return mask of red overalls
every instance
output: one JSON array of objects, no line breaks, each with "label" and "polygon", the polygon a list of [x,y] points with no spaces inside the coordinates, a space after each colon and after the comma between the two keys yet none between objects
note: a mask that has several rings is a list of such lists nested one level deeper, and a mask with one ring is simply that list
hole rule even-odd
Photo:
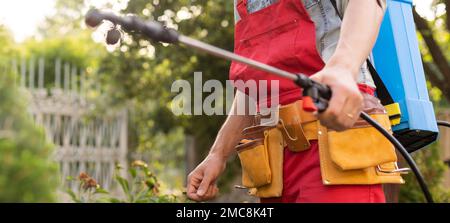
[{"label": "red overalls", "polygon": [[[301,0],[281,0],[250,15],[247,10],[247,0],[239,0],[237,7],[241,19],[235,26],[235,53],[276,67],[294,73],[301,73],[312,76],[324,67],[324,63],[316,49],[315,26]],[[312,141],[310,150],[298,153],[294,153],[285,148],[283,178],[284,187],[282,198],[266,199],[261,199],[261,202],[356,202],[370,203],[375,202],[385,202],[384,194],[381,185],[350,185],[328,186],[323,185],[321,177],[318,147],[317,141]],[[232,63],[230,74],[230,80],[268,80],[268,95],[270,95],[270,80],[279,80],[279,100],[281,105],[286,105],[301,99],[302,94],[300,89],[291,81],[260,71],[239,63]],[[373,94],[373,89],[360,85],[362,91]],[[258,98],[258,104],[270,103],[269,99]],[[238,89],[245,92],[245,89]]]}]

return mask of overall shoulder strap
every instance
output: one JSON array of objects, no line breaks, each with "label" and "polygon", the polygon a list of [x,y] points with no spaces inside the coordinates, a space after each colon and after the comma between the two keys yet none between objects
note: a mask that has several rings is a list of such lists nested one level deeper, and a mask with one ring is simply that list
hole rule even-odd
[{"label": "overall shoulder strap", "polygon": [[[372,62],[368,58],[367,61],[368,68],[374,81],[377,88],[376,91],[378,97],[383,105],[389,105],[395,103],[392,97],[376,69]],[[342,21],[343,18],[342,14],[339,11],[336,0],[330,0],[337,14]]]},{"label": "overall shoulder strap", "polygon": [[338,9],[336,0],[331,0],[331,2],[337,14],[341,19],[342,21],[343,18],[340,12],[339,13],[339,9]]}]

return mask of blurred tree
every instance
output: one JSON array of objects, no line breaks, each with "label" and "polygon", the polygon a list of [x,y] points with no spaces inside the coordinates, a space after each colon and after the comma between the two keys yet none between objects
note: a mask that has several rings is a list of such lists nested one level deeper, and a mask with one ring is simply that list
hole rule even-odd
[{"label": "blurred tree", "polygon": [[55,5],[55,13],[48,17],[39,25],[38,29],[37,38],[29,39],[22,44],[21,51],[21,56],[30,59],[44,58],[46,62],[45,67],[46,79],[47,88],[53,86],[54,76],[55,68],[55,61],[60,60],[63,64],[67,63],[88,75],[88,78],[95,78],[94,74],[99,66],[100,58],[106,56],[107,52],[103,45],[92,41],[92,31],[86,29],[84,22],[84,15],[87,10],[86,0],[56,0]]},{"label": "blurred tree", "polygon": [[61,72],[64,72],[64,64],[68,64],[72,68],[77,69],[77,74],[85,73],[87,77],[94,78],[94,73],[98,66],[99,58],[103,57],[107,52],[101,44],[94,43],[91,39],[90,33],[83,31],[85,32],[73,33],[64,37],[56,36],[49,37],[42,39],[29,39],[19,46],[21,59],[32,60],[37,60],[41,58],[45,59],[45,84],[47,88],[54,86],[55,72],[55,64],[58,59],[62,63]]},{"label": "blurred tree", "polygon": [[10,31],[6,27],[1,24],[0,25],[0,43],[2,47],[0,49],[0,67],[4,69],[6,69],[7,66],[10,61],[8,58],[13,54],[14,54],[14,42],[11,36],[11,35]]},{"label": "blurred tree", "polygon": [[[223,83],[228,77],[229,63],[210,56],[175,46],[168,46],[142,39],[138,36],[125,36],[120,49],[113,52],[114,57],[105,58],[102,69],[110,75],[102,75],[110,83],[114,83],[113,87],[115,98],[120,100],[130,98],[142,101],[158,98],[158,112],[154,112],[156,121],[153,129],[166,131],[177,125],[182,125],[187,133],[195,136],[198,150],[204,153],[212,143],[219,128],[225,116],[195,116],[175,118],[170,110],[170,102],[175,95],[170,92],[171,86],[174,80],[181,79],[189,80],[193,84],[193,73],[200,70],[203,74],[203,80],[216,79]],[[133,13],[148,19],[154,19],[164,22],[170,27],[176,28],[182,33],[205,41],[226,49],[233,50],[233,9],[232,2],[227,0],[213,1],[200,0],[196,1],[185,0],[175,1],[161,1],[131,0],[123,13]],[[193,86],[199,88],[203,86]]]},{"label": "blurred tree", "polygon": [[[28,112],[27,105],[23,92],[20,92],[16,84],[16,75],[10,71],[12,69],[0,69],[0,161],[1,165],[0,170],[0,202],[49,202],[54,201],[56,188],[58,187],[57,181],[58,177],[56,164],[50,161],[52,150],[52,146],[46,140],[46,136],[42,128],[35,125],[31,116]],[[9,57],[13,51],[13,42],[11,37],[7,31],[2,27],[0,27],[0,64],[10,63]]]},{"label": "blurred tree", "polygon": [[54,15],[47,17],[45,21],[39,26],[38,32],[41,37],[47,38],[51,38],[57,36],[64,36],[74,34],[78,34],[83,26],[85,27],[83,23],[83,17],[85,10],[85,0],[73,0],[69,1],[63,0],[57,0],[55,4],[56,12]]},{"label": "blurred tree", "polygon": [[[419,31],[421,39],[421,45],[422,55],[424,59],[424,67],[427,77],[434,87],[439,88],[447,102],[450,102],[450,65],[449,61],[450,55],[450,9],[449,11],[450,4],[450,0],[433,0],[432,9],[436,17],[433,20],[429,21],[425,18],[419,15],[416,8],[414,11],[414,17],[418,31]],[[441,10],[444,8],[447,10]]]},{"label": "blurred tree", "polygon": [[[170,103],[175,95],[169,91],[174,80],[184,79],[193,84],[193,73],[200,70],[203,75],[203,81],[214,79],[219,80],[224,84],[228,78],[229,62],[187,49],[176,46],[169,46],[147,40],[138,35],[125,35],[120,46],[113,52],[111,57],[105,57],[101,64],[100,72],[109,75],[100,75],[104,82],[110,85],[109,91],[116,102],[131,100],[137,112],[148,111],[148,119],[154,121],[146,123],[134,122],[138,126],[147,126],[143,128],[136,128],[131,131],[138,131],[147,130],[151,132],[144,141],[139,141],[139,145],[146,145],[145,140],[157,141],[158,132],[162,131],[166,133],[178,126],[183,127],[185,134],[193,136],[198,160],[206,154],[212,144],[225,116],[187,116],[175,117],[170,110]],[[152,19],[164,22],[167,26],[178,29],[182,33],[229,50],[233,50],[233,6],[232,1],[226,0],[211,1],[203,0],[156,1],[136,0],[131,0],[122,13],[132,13],[148,19]],[[150,101],[155,104],[151,113],[147,105]],[[150,147],[139,147],[143,150],[152,148]],[[142,135],[142,132],[136,132],[135,136]],[[197,89],[203,86],[192,86]]]},{"label": "blurred tree", "polygon": [[[56,14],[49,17],[43,24],[40,30],[41,36],[45,37],[44,41],[29,41],[26,48],[32,55],[46,55],[46,58],[67,58],[66,61],[74,61],[75,65],[82,67],[88,66],[97,74],[97,80],[106,92],[107,97],[101,98],[97,107],[98,113],[102,113],[115,107],[126,106],[130,112],[129,127],[129,152],[136,150],[140,152],[152,151],[149,164],[162,171],[170,166],[180,168],[184,162],[183,132],[195,133],[199,147],[206,148],[212,143],[213,135],[221,122],[195,116],[196,123],[192,122],[191,117],[175,118],[170,110],[170,103],[173,96],[170,92],[171,84],[175,79],[184,78],[192,80],[190,75],[197,70],[209,73],[216,73],[220,74],[222,80],[226,79],[228,66],[226,62],[214,61],[209,57],[203,56],[204,63],[199,63],[198,58],[188,51],[162,45],[158,43],[152,43],[137,36],[125,36],[121,46],[108,47],[112,54],[102,54],[106,51],[90,44],[93,42],[84,38],[93,31],[86,29],[82,22],[84,14],[93,1],[83,0],[72,1],[68,0],[57,0],[56,9]],[[184,22],[185,29],[198,35],[208,35],[208,29],[217,28],[208,19],[213,18],[213,14],[220,15],[224,14],[219,6],[205,1],[198,3],[190,1],[138,1],[132,0],[122,12],[127,13],[131,12],[148,17],[164,19],[176,26]],[[188,21],[190,17],[202,17],[204,8],[213,10],[207,17],[202,20],[207,29],[193,21]],[[106,1],[106,5],[96,7],[112,9],[118,4],[122,6],[124,1],[118,0]],[[222,31],[213,37],[218,41],[226,44],[231,41],[232,33],[228,33],[230,37],[221,39]],[[229,26],[221,19],[216,19],[216,25]],[[175,15],[179,10],[183,11],[179,21]],[[202,123],[203,128],[196,127],[197,123]],[[165,10],[173,7],[176,11]],[[170,144],[161,144],[170,140]],[[216,67],[221,67],[218,73]]]},{"label": "blurred tree", "polygon": [[[430,95],[438,112],[443,106],[447,106],[450,101],[450,66],[449,62],[450,54],[450,10],[448,10],[450,4],[450,0],[433,0],[430,11],[434,12],[434,19],[429,20],[418,14],[416,7],[413,13],[417,28],[425,72],[428,80],[431,84],[429,85]],[[448,167],[442,160],[440,154],[440,149],[438,144],[434,144],[428,148],[414,154],[414,158],[417,162],[434,197],[437,202],[450,202],[450,192],[448,188],[443,188],[442,183],[444,174]],[[407,184],[401,187],[399,201],[402,202],[425,202],[424,197],[413,175],[409,174],[406,178]]]},{"label": "blurred tree", "polygon": [[[438,144],[434,144],[426,149],[418,152],[414,154],[414,158],[416,161],[434,198],[435,202],[439,202],[446,203],[450,202],[450,190],[442,186],[444,178],[444,174],[447,169],[446,164],[441,160],[440,151]],[[399,201],[409,203],[426,202],[421,190],[413,174],[408,174],[405,178],[407,183],[401,187]]]}]

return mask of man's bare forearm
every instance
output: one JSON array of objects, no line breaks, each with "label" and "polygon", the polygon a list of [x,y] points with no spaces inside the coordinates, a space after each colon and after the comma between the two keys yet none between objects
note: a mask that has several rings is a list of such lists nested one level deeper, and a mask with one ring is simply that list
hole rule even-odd
[{"label": "man's bare forearm", "polygon": [[378,35],[380,26],[384,15],[384,8],[380,6],[376,0],[350,0],[346,10],[342,25],[340,39],[335,53],[326,65],[343,67],[352,71],[356,80],[356,78],[360,68],[370,53],[374,45]]},{"label": "man's bare forearm", "polygon": [[[210,154],[219,156],[226,160],[230,155],[234,153],[234,148],[239,142],[241,138],[241,133],[243,129],[252,125],[254,116],[248,115],[236,115],[237,105],[237,100],[235,99],[233,103],[232,109],[230,114],[226,120],[218,134],[215,142],[211,149]],[[238,94],[242,94],[239,91]]]}]

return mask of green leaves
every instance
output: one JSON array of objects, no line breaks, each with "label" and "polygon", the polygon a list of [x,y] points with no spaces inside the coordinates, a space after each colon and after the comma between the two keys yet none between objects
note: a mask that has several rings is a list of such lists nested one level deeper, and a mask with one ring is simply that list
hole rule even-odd
[{"label": "green leaves", "polygon": [[[81,173],[76,180],[79,185],[79,191],[76,193],[69,188],[65,191],[69,195],[73,202],[80,203],[164,203],[181,201],[181,198],[173,194],[165,195],[167,194],[160,194],[159,188],[160,184],[157,178],[148,168],[148,164],[142,161],[136,161],[132,163],[127,175],[121,175],[121,173],[124,169],[120,166],[116,166],[116,171],[114,177],[115,182],[121,190],[120,194],[110,192],[98,186],[94,188],[85,187],[86,183],[95,180],[85,173]],[[69,179],[73,180],[75,178],[72,177]]]},{"label": "green leaves", "polygon": [[[58,169],[56,164],[52,161],[51,156],[53,152],[53,146],[48,142],[45,134],[42,128],[36,125],[28,111],[24,95],[19,91],[15,82],[16,78],[14,73],[3,73],[4,71],[0,69],[0,161],[1,165],[0,170],[0,202],[50,202],[55,201],[55,195],[58,185]],[[0,62],[2,57],[0,53]]]},{"label": "green leaves", "polygon": [[121,187],[122,191],[126,194],[129,194],[130,191],[130,187],[127,180],[119,176],[115,176],[115,180],[118,182]]},{"label": "green leaves", "polygon": [[110,193],[106,190],[102,188],[98,188],[97,190],[96,188],[95,194],[106,194],[106,195]]},{"label": "green leaves", "polygon": [[70,189],[67,189],[66,192],[70,197],[71,198],[73,202],[77,203],[81,203],[81,200],[79,199],[74,191]]},{"label": "green leaves", "polygon": [[[439,150],[439,144],[432,144],[429,148],[419,151],[413,155],[429,187],[435,201],[435,202],[439,202],[446,203],[450,202],[450,191],[442,186],[444,173],[448,168],[444,162],[440,159]],[[405,175],[406,184],[401,186],[400,197],[400,202],[416,203],[421,202],[425,202],[423,195],[415,178],[413,174]]]}]

